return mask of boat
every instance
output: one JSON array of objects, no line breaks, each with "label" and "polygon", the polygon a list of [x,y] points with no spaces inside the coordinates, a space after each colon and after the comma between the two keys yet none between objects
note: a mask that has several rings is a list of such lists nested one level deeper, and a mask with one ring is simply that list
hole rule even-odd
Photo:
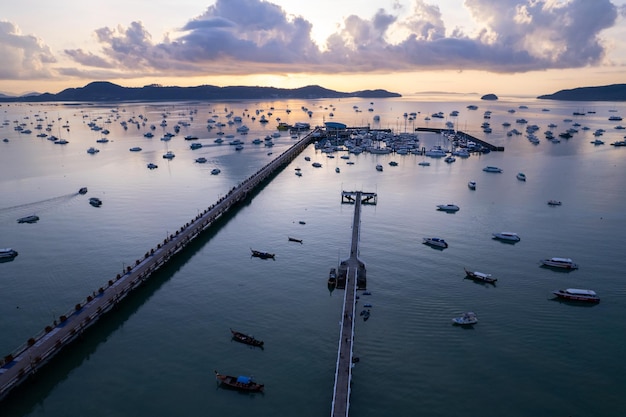
[{"label": "boat", "polygon": [[138,152],[142,150],[142,148],[140,147],[133,147],[129,148],[129,151],[134,152]]},{"label": "boat", "polygon": [[304,242],[301,240],[303,239],[299,239],[294,237],[288,237],[288,241],[300,243]]},{"label": "boat", "polygon": [[379,171],[383,171],[383,166],[381,164],[377,164],[376,166],[376,170]]},{"label": "boat", "polygon": [[398,162],[394,161],[390,161],[389,164],[391,166],[398,166]]},{"label": "boat", "polygon": [[443,248],[447,248],[448,244],[444,239],[436,237],[429,237],[427,238],[423,238],[423,244],[425,244],[434,247]]},{"label": "boat", "polygon": [[314,162],[313,161],[312,166],[318,168],[322,167],[322,164],[318,162]]},{"label": "boat", "polygon": [[472,312],[465,312],[462,316],[453,318],[452,322],[457,325],[473,325],[477,323],[478,322],[476,314]]},{"label": "boat", "polygon": [[90,147],[89,149],[88,147],[87,153],[92,154],[98,153],[99,151],[98,149],[94,147]]},{"label": "boat", "polygon": [[545,259],[541,260],[541,265],[549,267],[560,268],[570,270],[578,269],[578,265],[572,261],[573,260],[569,258],[555,257],[551,257],[553,258]]},{"label": "boat", "polygon": [[557,200],[549,200],[547,203],[548,205],[553,206],[558,206],[562,205],[562,202]]},{"label": "boat", "polygon": [[454,212],[458,211],[460,209],[457,205],[451,204],[443,204],[441,205],[437,205],[437,207],[439,211]]},{"label": "boat", "polygon": [[241,332],[235,331],[231,328],[230,330],[232,334],[232,338],[237,341],[242,343],[257,347],[263,347],[264,343],[263,341],[254,338],[253,336],[245,334]]},{"label": "boat", "polygon": [[0,259],[10,259],[15,258],[18,254],[18,252],[10,248],[2,248],[4,249],[0,249]]},{"label": "boat", "polygon": [[500,173],[502,172],[502,169],[494,166],[485,166],[487,167],[483,168],[483,171],[487,172]]},{"label": "boat", "polygon": [[593,290],[585,289],[579,289],[569,288],[564,290],[557,290],[553,291],[553,294],[560,298],[577,301],[583,301],[597,303],[601,300]]},{"label": "boat", "polygon": [[218,168],[215,168],[211,170],[211,174],[214,175],[216,175],[220,173],[222,171]]},{"label": "boat", "polygon": [[456,158],[453,156],[448,156],[443,160],[447,163],[452,163],[456,161]]},{"label": "boat", "polygon": [[367,321],[369,318],[371,314],[370,310],[362,310],[360,314],[362,316],[364,321]]},{"label": "boat", "polygon": [[39,221],[40,218],[36,215],[29,215],[31,216],[26,216],[18,219],[17,222],[20,223],[34,223],[38,221]]},{"label": "boat", "polygon": [[501,232],[497,233],[492,233],[494,239],[496,239],[506,241],[517,242],[521,240],[517,233],[511,232]]},{"label": "boat", "polygon": [[96,197],[93,197],[89,199],[89,204],[95,207],[100,207],[102,204],[102,200]]},{"label": "boat", "polygon": [[78,194],[83,195],[87,193],[88,191],[87,187],[83,187],[79,189]]},{"label": "boat", "polygon": [[164,159],[170,159],[170,160],[174,158],[175,156],[173,152],[171,151],[167,151],[163,156]]},{"label": "boat", "polygon": [[190,145],[190,149],[193,150],[199,149],[203,147],[203,145],[201,143],[195,142]]},{"label": "boat", "polygon": [[159,167],[155,164],[153,163],[148,163],[147,166],[147,168],[151,169],[155,169]]},{"label": "boat", "polygon": [[259,251],[251,249],[252,255],[253,257],[257,257],[263,259],[274,259],[275,257],[275,255],[276,254],[267,252]]},{"label": "boat", "polygon": [[336,167],[335,170],[336,173],[340,173],[340,168],[338,167]]},{"label": "boat", "polygon": [[430,162],[424,161],[420,162],[419,161],[418,165],[423,166],[430,166]]},{"label": "boat", "polygon": [[475,190],[476,188],[476,182],[474,181],[469,181],[468,184],[468,188],[471,190]]},{"label": "boat", "polygon": [[518,180],[522,181],[526,181],[526,175],[524,173],[520,172],[516,176]]},{"label": "boat", "polygon": [[195,161],[197,163],[205,163],[207,162],[207,158],[203,157],[198,157],[200,158],[196,158]]},{"label": "boat", "polygon": [[484,273],[476,271],[470,271],[466,269],[464,269],[466,274],[466,277],[473,280],[478,281],[480,281],[488,283],[494,283],[498,280],[495,278],[493,278],[491,274]]},{"label": "boat", "polygon": [[244,376],[232,376],[219,374],[218,371],[214,371],[216,376],[216,380],[222,384],[228,387],[242,391],[257,392],[262,392],[264,388],[264,385],[255,382],[252,377]]},{"label": "boat", "polygon": [[329,274],[328,280],[327,282],[329,290],[331,290],[335,288],[337,283],[337,277],[336,268],[331,268]]}]

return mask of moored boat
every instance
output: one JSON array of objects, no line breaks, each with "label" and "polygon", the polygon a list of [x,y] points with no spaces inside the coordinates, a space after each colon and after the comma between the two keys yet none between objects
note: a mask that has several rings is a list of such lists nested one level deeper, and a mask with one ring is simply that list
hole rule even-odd
[{"label": "moored boat", "polygon": [[476,188],[476,182],[472,180],[468,182],[468,188],[471,190],[475,190]]},{"label": "moored boat", "polygon": [[460,209],[457,205],[451,204],[445,204],[443,205],[437,205],[437,207],[439,211],[454,212],[458,211]]},{"label": "moored boat", "polygon": [[29,215],[31,216],[26,216],[18,219],[17,222],[20,223],[34,223],[38,221],[39,221],[40,218],[36,215]]},{"label": "moored boat", "polygon": [[78,193],[81,195],[83,195],[87,193],[88,191],[87,187],[83,187],[79,189]]},{"label": "moored boat", "polygon": [[526,181],[526,175],[524,173],[520,172],[516,176],[518,180],[522,181]]},{"label": "moored boat", "polygon": [[216,376],[216,380],[222,384],[228,387],[243,391],[257,392],[261,392],[264,388],[264,384],[260,384],[254,381],[252,377],[246,376],[236,376],[223,375],[214,370]]},{"label": "moored boat", "polygon": [[18,254],[18,252],[10,248],[2,248],[4,249],[0,249],[0,259],[8,259],[16,257]]},{"label": "moored boat", "polygon": [[275,257],[275,255],[276,254],[267,252],[259,251],[251,249],[252,255],[253,257],[257,257],[263,259],[274,259]]},{"label": "moored boat", "polygon": [[517,233],[511,232],[500,232],[498,233],[494,233],[492,234],[494,239],[502,240],[504,241],[517,242],[521,240],[521,239]]},{"label": "moored boat", "polygon": [[102,204],[102,200],[96,197],[93,197],[89,199],[89,204],[95,207],[100,207]]},{"label": "moored boat", "polygon": [[239,342],[253,346],[258,347],[263,347],[264,343],[264,342],[255,338],[251,335],[247,335],[247,334],[230,329],[232,336],[233,339]]},{"label": "moored boat", "polygon": [[549,200],[547,203],[548,205],[553,206],[558,206],[562,205],[562,202],[557,200]]},{"label": "moored boat", "polygon": [[480,281],[494,284],[498,280],[495,278],[493,278],[491,274],[484,273],[476,271],[470,271],[466,269],[464,269],[466,274],[466,277],[473,280],[478,281]]},{"label": "moored boat", "polygon": [[477,323],[478,321],[476,314],[473,312],[466,312],[461,315],[461,316],[453,318],[452,320],[453,324],[460,325],[472,325]]},{"label": "moored boat", "polygon": [[290,237],[289,235],[288,240],[288,241],[297,242],[297,243],[301,243],[303,242],[302,239],[294,238],[296,237]]},{"label": "moored boat", "polygon": [[555,257],[551,257],[553,258],[545,259],[541,260],[541,265],[549,267],[560,268],[569,270],[578,269],[578,265],[572,261],[573,260],[569,258]]},{"label": "moored boat", "polygon": [[579,289],[569,288],[564,290],[562,289],[553,291],[553,294],[560,298],[576,301],[581,301],[597,303],[601,300],[593,290],[585,289]]},{"label": "moored boat", "polygon": [[502,169],[494,166],[485,166],[487,167],[483,168],[483,171],[487,172],[500,173],[502,172]]},{"label": "moored boat", "polygon": [[448,244],[444,239],[436,237],[426,237],[428,238],[423,238],[423,244],[429,245],[429,246],[441,248],[448,248]]},{"label": "moored boat", "polygon": [[337,277],[336,268],[331,268],[329,274],[328,280],[327,282],[329,290],[331,290],[335,288],[337,283]]}]

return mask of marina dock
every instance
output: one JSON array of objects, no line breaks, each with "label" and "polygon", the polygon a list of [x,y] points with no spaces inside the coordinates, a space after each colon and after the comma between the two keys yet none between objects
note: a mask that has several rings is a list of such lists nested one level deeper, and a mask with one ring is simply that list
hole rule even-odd
[{"label": "marina dock", "polygon": [[159,269],[203,232],[208,229],[221,217],[230,210],[248,198],[253,191],[273,177],[320,135],[317,129],[310,132],[288,149],[241,183],[231,189],[228,193],[147,252],[141,259],[137,259],[133,265],[126,266],[123,272],[112,279],[81,301],[65,314],[60,316],[38,333],[12,352],[0,359],[0,401],[14,389],[26,381],[67,346],[146,281]]},{"label": "marina dock", "polygon": [[353,348],[354,336],[354,325],[357,294],[357,289],[366,289],[365,264],[358,257],[358,246],[360,235],[360,218],[362,204],[375,204],[377,197],[376,193],[350,192],[343,191],[342,196],[342,203],[354,203],[354,212],[350,253],[350,257],[346,260],[342,261],[339,268],[337,288],[345,288],[342,315],[340,323],[340,333],[336,366],[334,389],[332,405],[331,417],[347,417],[349,410],[352,373],[352,366],[354,362]]},{"label": "marina dock", "polygon": [[463,140],[470,141],[474,142],[492,151],[504,152],[504,146],[496,146],[490,143],[478,138],[474,136],[459,130],[455,131],[449,129],[435,128],[418,127],[414,129],[417,132],[427,132],[441,134],[446,132],[450,132],[455,134],[459,138]]}]

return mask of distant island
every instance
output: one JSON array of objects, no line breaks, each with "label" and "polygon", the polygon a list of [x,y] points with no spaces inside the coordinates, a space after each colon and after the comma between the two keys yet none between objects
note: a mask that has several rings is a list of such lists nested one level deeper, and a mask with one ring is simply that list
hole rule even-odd
[{"label": "distant island", "polygon": [[492,93],[484,95],[481,98],[481,100],[498,100],[498,96]]},{"label": "distant island", "polygon": [[16,97],[0,96],[0,102],[89,102],[134,101],[177,101],[200,100],[277,99],[301,99],[340,98],[356,97],[363,98],[378,98],[401,97],[400,94],[379,89],[350,92],[341,92],[328,89],[315,85],[292,89],[252,86],[236,86],[222,87],[206,85],[191,87],[163,86],[155,84],[142,87],[123,87],[113,83],[104,81],[96,81],[79,88],[68,88],[56,94],[48,93],[38,94]]},{"label": "distant island", "polygon": [[613,85],[590,87],[583,87],[565,90],[561,90],[555,93],[536,97],[539,99],[544,99],[570,101],[626,101],[626,84],[613,84]]}]

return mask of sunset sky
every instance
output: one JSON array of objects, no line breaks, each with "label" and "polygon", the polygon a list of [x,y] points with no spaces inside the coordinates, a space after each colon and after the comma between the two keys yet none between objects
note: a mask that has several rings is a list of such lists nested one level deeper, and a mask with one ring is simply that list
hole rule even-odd
[{"label": "sunset sky", "polygon": [[382,88],[405,95],[428,91],[534,96],[574,87],[626,83],[626,0],[383,0],[375,1],[352,0],[150,0],[23,0],[2,2],[0,6],[0,94],[55,93],[69,87],[81,87],[90,82],[104,80],[131,87],[155,83],[165,85],[256,85],[292,88],[315,84],[341,91]]}]

